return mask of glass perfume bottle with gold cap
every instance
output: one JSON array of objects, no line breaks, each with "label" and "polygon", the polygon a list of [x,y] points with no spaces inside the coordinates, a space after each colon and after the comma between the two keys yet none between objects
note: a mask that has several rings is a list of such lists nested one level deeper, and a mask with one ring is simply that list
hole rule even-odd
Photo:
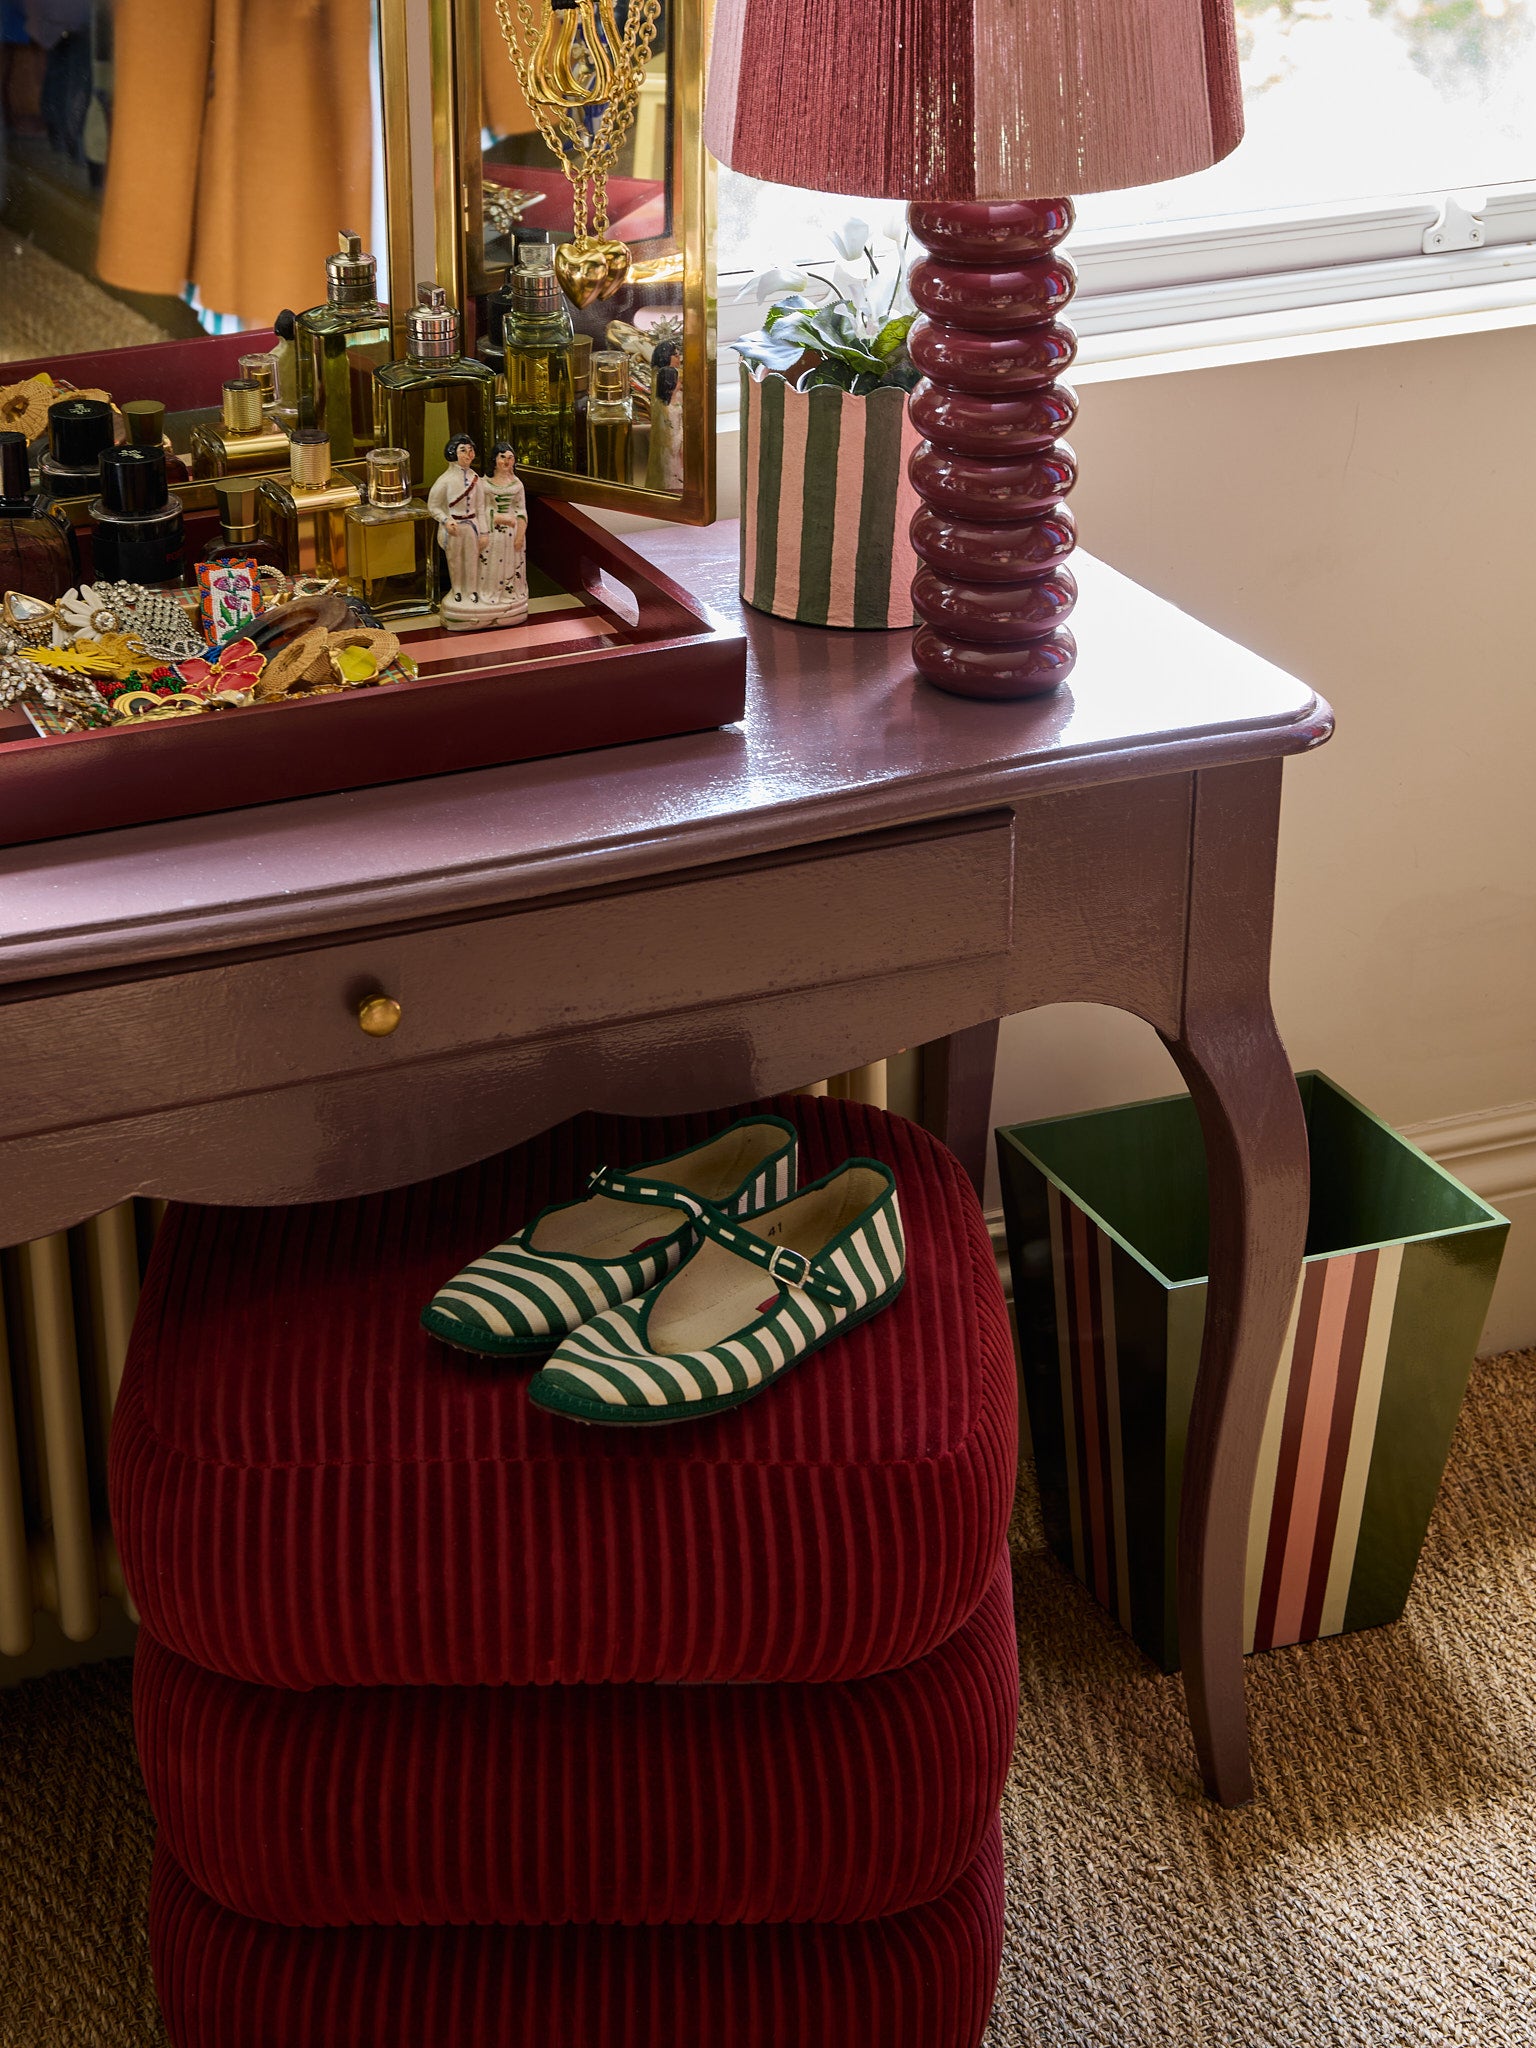
[{"label": "glass perfume bottle with gold cap", "polygon": [[297,316],[294,339],[298,371],[299,425],[329,432],[335,462],[349,461],[365,453],[376,442],[374,373],[392,358],[389,308],[377,299],[377,260],[363,250],[360,235],[343,230],[338,252],[327,259],[327,302]]},{"label": "glass perfume bottle with gold cap", "polygon": [[504,321],[505,370],[508,399],[507,424],[519,464],[565,471],[575,469],[575,397],[573,324],[553,266],[553,246],[528,242],[519,248],[519,266],[510,276],[511,307]]},{"label": "glass perfume bottle with gold cap", "polygon": [[220,424],[195,428],[190,441],[192,476],[198,479],[282,468],[288,461],[288,434],[264,413],[262,385],[252,377],[229,380],[223,386]]},{"label": "glass perfume bottle with gold cap", "polygon": [[475,442],[482,473],[495,445],[495,373],[488,363],[464,358],[460,352],[460,321],[441,286],[418,285],[418,302],[406,320],[407,357],[383,365],[377,373],[380,443],[407,451],[413,490],[422,498],[449,465],[448,443],[466,434]]},{"label": "glass perfume bottle with gold cap", "polygon": [[620,351],[597,351],[592,356],[590,393],[587,406],[588,474],[598,480],[627,484],[629,480],[633,411],[629,358]]},{"label": "glass perfume bottle with gold cap", "polygon": [[296,577],[346,577],[348,564],[346,514],[359,504],[359,490],[342,476],[332,476],[330,440],[322,431],[300,429],[289,440],[291,479],[263,478],[258,490],[258,516],[261,535],[281,548],[287,573]]},{"label": "glass perfume bottle with gold cap", "polygon": [[404,449],[384,447],[369,451],[366,498],[345,515],[349,589],[383,621],[435,613],[438,605],[440,552],[437,520],[427,506],[412,497],[409,458]]}]

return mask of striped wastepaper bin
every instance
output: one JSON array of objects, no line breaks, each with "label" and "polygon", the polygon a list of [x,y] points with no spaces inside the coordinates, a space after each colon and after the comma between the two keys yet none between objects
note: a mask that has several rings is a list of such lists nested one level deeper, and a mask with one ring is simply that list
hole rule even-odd
[{"label": "striped wastepaper bin", "polygon": [[776,373],[759,376],[742,366],[742,462],[741,597],[754,608],[810,625],[891,629],[914,625],[911,589],[917,563],[908,532],[919,501],[908,477],[908,458],[922,439],[910,422],[906,392],[891,385],[859,397],[829,385],[800,393]]},{"label": "striped wastepaper bin", "polygon": [[[1387,1623],[1403,1613],[1508,1234],[1505,1219],[1320,1073],[1298,1076],[1309,1134],[1313,1178],[1307,1252],[1265,1434],[1247,1550],[1247,1648],[1262,1650]],[[1186,1095],[999,1130],[997,1136],[1024,1382],[1047,1533],[1055,1552],[1166,1672],[1179,1668],[1174,1567],[1183,1450],[1204,1325],[1208,1224],[1205,1157],[1196,1111]]]}]

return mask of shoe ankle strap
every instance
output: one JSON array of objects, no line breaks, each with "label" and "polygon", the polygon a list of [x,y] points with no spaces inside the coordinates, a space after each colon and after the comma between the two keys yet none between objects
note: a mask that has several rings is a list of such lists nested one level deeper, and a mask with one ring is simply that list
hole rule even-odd
[{"label": "shoe ankle strap", "polygon": [[852,1307],[854,1300],[853,1292],[823,1257],[811,1257],[785,1245],[776,1245],[731,1221],[720,1209],[703,1204],[698,1219],[704,1234],[739,1256],[763,1268],[771,1277],[797,1292],[803,1292],[836,1306]]},{"label": "shoe ankle strap", "polygon": [[589,1175],[586,1186],[587,1195],[603,1195],[619,1201],[679,1208],[697,1220],[709,1205],[700,1198],[678,1185],[659,1180],[643,1179],[619,1173],[604,1165],[598,1167]]}]

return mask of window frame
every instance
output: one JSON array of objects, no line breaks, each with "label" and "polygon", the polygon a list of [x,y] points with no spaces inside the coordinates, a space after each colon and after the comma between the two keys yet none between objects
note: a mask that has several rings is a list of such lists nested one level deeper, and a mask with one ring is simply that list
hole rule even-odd
[{"label": "window frame", "polygon": [[[1065,245],[1078,266],[1079,284],[1069,318],[1082,338],[1133,336],[1176,327],[1188,339],[1204,323],[1318,312],[1318,325],[1332,325],[1325,311],[1383,300],[1430,299],[1443,292],[1459,310],[1485,296],[1490,304],[1536,300],[1536,180],[1487,187],[1402,195],[1112,229],[1079,229]],[[719,275],[719,338],[722,346],[761,323],[761,306],[734,303],[736,292],[752,273],[744,270]],[[1457,241],[1457,210],[1472,214],[1480,240],[1468,246],[1436,248],[1426,244],[1444,221]],[[825,255],[799,259],[805,268],[828,271],[832,260]],[[783,252],[763,251],[763,262],[782,260]]]}]

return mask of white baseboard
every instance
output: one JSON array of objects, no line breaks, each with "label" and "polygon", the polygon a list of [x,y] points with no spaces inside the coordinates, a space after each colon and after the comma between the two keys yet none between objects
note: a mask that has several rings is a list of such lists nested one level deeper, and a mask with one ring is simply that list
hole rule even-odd
[{"label": "white baseboard", "polygon": [[[1536,1195],[1536,1100],[1403,1127],[1401,1134],[1493,1206]],[[986,1220],[1005,1294],[1013,1299],[1003,1216],[1000,1209],[987,1212]]]},{"label": "white baseboard", "polygon": [[1494,1205],[1536,1194],[1536,1100],[1405,1127],[1402,1134],[1483,1198]]}]

